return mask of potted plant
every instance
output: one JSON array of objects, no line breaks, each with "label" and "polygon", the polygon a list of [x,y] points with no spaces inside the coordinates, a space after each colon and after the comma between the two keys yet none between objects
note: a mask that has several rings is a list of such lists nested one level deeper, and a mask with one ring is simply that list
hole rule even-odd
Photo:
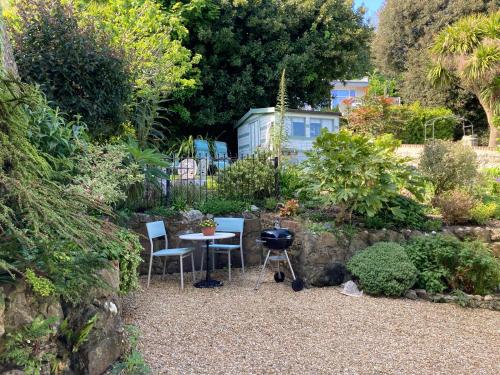
[{"label": "potted plant", "polygon": [[204,236],[213,236],[215,233],[215,231],[217,224],[213,219],[206,219],[202,221],[201,221],[200,225],[202,232]]}]

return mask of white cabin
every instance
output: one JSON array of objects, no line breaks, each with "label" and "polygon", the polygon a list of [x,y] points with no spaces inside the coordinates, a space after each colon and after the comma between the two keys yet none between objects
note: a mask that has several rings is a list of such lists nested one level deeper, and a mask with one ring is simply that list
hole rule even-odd
[{"label": "white cabin", "polygon": [[[306,157],[304,152],[312,149],[313,141],[320,133],[323,128],[331,132],[338,132],[340,123],[340,113],[334,112],[330,112],[288,109],[285,118],[285,126],[287,134],[287,142],[284,148],[293,158],[300,161]],[[238,157],[243,157],[252,154],[258,148],[268,148],[270,141],[270,128],[277,120],[278,113],[273,106],[266,108],[252,108],[234,125],[237,130],[238,144]]]}]

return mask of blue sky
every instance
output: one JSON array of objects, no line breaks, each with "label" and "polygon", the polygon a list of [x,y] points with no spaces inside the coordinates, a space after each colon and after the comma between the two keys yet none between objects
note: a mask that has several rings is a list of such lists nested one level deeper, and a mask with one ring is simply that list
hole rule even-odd
[{"label": "blue sky", "polygon": [[367,15],[367,18],[371,19],[371,23],[376,23],[376,14],[378,10],[381,6],[384,1],[385,0],[355,0],[354,2],[356,7],[363,5],[368,9]]}]

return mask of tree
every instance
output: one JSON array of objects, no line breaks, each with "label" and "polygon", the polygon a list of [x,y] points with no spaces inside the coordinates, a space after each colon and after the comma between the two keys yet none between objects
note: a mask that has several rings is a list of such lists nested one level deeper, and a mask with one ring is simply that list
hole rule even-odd
[{"label": "tree", "polygon": [[97,31],[92,23],[85,26],[79,25],[72,6],[60,0],[15,0],[15,14],[10,20],[9,26],[13,36],[15,56],[21,78],[28,83],[38,84],[51,102],[71,117],[80,116],[87,125],[93,136],[99,138],[106,138],[119,132],[121,123],[125,120],[125,112],[131,88],[129,77],[120,49],[111,47],[107,38]]},{"label": "tree", "polygon": [[[131,107],[131,118],[140,146],[144,147],[147,142],[162,140],[164,130],[158,121],[162,108],[184,113],[187,109],[172,106],[172,99],[178,97],[188,98],[198,85],[198,71],[195,66],[200,61],[200,56],[183,47],[181,41],[189,34],[178,16],[180,5],[176,4],[175,9],[162,7],[153,0],[112,0],[101,2],[79,0],[79,15],[86,23],[94,23],[104,33],[110,37],[113,46],[123,49],[133,83],[133,95]],[[166,100],[170,106],[165,105]]]},{"label": "tree", "polygon": [[477,13],[486,13],[498,9],[498,2],[494,0],[421,0],[411,1],[387,0],[379,14],[379,24],[372,45],[372,53],[376,67],[384,74],[399,80],[398,94],[406,102],[418,101],[425,106],[445,106],[474,124],[474,129],[480,131],[488,129],[486,117],[479,102],[475,96],[463,90],[452,81],[447,87],[434,87],[426,80],[421,78],[426,76],[430,59],[428,49],[434,35],[453,22],[466,15]]},{"label": "tree", "polygon": [[433,84],[441,84],[455,79],[462,88],[473,93],[479,100],[487,116],[489,127],[489,147],[496,147],[496,142],[498,135],[498,130],[496,126],[500,112],[500,11],[485,15],[474,15],[465,17],[445,29],[436,37],[431,50],[434,65],[427,75]]},{"label": "tree", "polygon": [[[278,1],[266,0],[248,1],[206,0],[203,5],[184,9],[180,14],[190,31],[186,45],[194,52],[203,56],[199,66],[201,71],[201,88],[186,104],[191,116],[186,122],[196,128],[218,127],[211,132],[219,134],[225,129],[232,129],[233,122],[252,107],[267,107],[276,101],[281,71],[286,67],[289,106],[296,107],[306,103],[313,105],[319,104],[330,96],[330,80],[352,78],[367,72],[369,50],[367,46],[370,36],[370,29],[364,22],[362,10],[353,10],[348,2],[341,0],[309,0],[305,1],[291,0]],[[163,1],[168,6],[174,2]]]}]

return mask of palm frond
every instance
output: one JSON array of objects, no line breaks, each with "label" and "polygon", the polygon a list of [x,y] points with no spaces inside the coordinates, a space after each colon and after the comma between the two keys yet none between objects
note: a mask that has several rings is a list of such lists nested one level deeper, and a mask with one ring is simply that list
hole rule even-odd
[{"label": "palm frond", "polygon": [[477,47],[475,51],[471,55],[468,62],[464,68],[463,72],[464,78],[471,80],[475,80],[483,78],[487,74],[489,74],[499,69],[500,63],[500,46],[496,45],[484,45],[484,44]]}]

